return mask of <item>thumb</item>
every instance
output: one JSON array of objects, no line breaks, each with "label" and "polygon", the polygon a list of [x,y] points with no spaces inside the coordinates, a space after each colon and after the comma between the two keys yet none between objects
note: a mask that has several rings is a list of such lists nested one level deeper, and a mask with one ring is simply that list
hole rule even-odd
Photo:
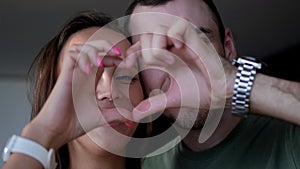
[{"label": "thumb", "polygon": [[134,109],[132,114],[134,121],[138,122],[142,119],[148,116],[159,113],[159,115],[165,111],[165,109],[170,108],[172,108],[180,106],[181,104],[180,98],[178,92],[175,92],[171,90],[166,91],[165,93],[161,91],[154,90],[149,94],[150,96],[149,98],[144,100],[137,105]]},{"label": "thumb", "polygon": [[133,116],[134,121],[138,122],[142,119],[146,117],[157,113],[161,113],[165,110],[167,103],[167,98],[165,94],[166,93],[162,93],[157,95],[149,97],[149,98],[144,100],[137,105],[134,109],[132,114]]}]

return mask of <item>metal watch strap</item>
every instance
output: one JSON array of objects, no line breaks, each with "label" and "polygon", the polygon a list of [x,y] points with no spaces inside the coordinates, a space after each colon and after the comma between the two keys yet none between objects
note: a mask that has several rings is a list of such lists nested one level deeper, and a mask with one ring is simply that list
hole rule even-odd
[{"label": "metal watch strap", "polygon": [[237,58],[239,59],[233,61],[233,64],[238,65],[238,69],[236,75],[232,100],[232,114],[235,115],[242,117],[247,117],[249,111],[250,103],[250,95],[252,88],[257,69],[261,69],[262,65],[263,64],[256,62],[255,58],[249,57],[244,57],[240,58]]}]

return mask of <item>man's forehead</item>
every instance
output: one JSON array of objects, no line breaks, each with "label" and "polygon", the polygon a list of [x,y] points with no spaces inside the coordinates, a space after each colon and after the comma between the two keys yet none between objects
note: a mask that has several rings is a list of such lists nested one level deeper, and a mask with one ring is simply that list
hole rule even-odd
[{"label": "man's forehead", "polygon": [[158,12],[142,12],[144,13],[140,13],[132,14],[130,17],[129,27],[131,34],[131,35],[147,33],[153,33],[161,27],[169,28],[170,27],[180,21],[183,22],[188,22],[185,20],[177,16],[169,14]]},{"label": "man's forehead", "polygon": [[[194,25],[199,28],[201,27],[205,27],[213,30],[217,30],[217,26],[212,17],[210,10],[204,2],[200,0],[188,0],[190,1],[182,0],[174,0],[176,1],[171,1],[164,5],[152,6],[147,6],[137,5],[133,12],[134,13],[130,17],[129,29],[131,33],[141,33],[150,32],[154,30],[159,26],[163,26],[168,27],[176,22],[181,19],[190,22]],[[142,29],[145,32],[141,32]]]}]

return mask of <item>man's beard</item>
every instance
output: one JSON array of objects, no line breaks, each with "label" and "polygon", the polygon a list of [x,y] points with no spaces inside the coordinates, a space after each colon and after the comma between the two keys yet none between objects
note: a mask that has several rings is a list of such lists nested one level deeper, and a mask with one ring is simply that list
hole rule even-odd
[{"label": "man's beard", "polygon": [[185,130],[201,130],[203,127],[207,118],[208,113],[206,112],[208,111],[204,111],[200,113],[199,110],[185,109],[187,110],[182,110],[182,112],[180,113],[176,113],[172,112],[175,110],[166,110],[164,113],[165,116],[176,126],[181,128]]}]

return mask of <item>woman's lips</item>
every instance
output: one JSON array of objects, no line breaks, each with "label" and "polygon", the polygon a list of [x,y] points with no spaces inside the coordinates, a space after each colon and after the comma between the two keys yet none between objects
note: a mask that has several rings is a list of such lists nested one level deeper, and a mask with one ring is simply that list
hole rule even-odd
[{"label": "woman's lips", "polygon": [[109,122],[108,125],[109,126],[113,128],[117,128],[124,125],[124,122]]},{"label": "woman's lips", "polygon": [[122,121],[124,122],[128,120],[132,120],[133,119],[132,117],[132,113],[128,110],[124,108],[117,108],[103,109],[104,108],[100,109],[100,115],[102,119],[103,117],[106,121],[110,122],[111,121],[118,121],[116,120]]},{"label": "woman's lips", "polygon": [[123,127],[124,125],[130,128],[134,128],[135,127],[135,123],[134,123],[130,121],[124,121],[126,122],[118,121],[114,121],[112,122],[108,122],[106,126],[106,127],[110,127],[115,129],[119,127]]},{"label": "woman's lips", "polygon": [[98,107],[100,108],[101,118],[104,118],[106,122],[107,123],[103,126],[110,127],[115,129],[117,128],[126,126],[130,128],[134,128],[136,124],[130,120],[132,117],[131,113],[128,109],[120,107],[119,108],[113,107],[107,108],[102,108]]}]

